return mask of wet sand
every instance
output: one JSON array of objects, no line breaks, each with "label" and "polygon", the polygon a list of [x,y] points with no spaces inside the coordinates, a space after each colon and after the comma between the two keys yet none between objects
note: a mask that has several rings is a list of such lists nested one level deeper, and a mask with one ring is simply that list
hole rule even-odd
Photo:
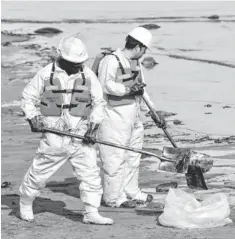
[{"label": "wet sand", "polygon": [[[160,214],[154,215],[138,215],[133,209],[117,209],[101,207],[100,212],[115,219],[115,225],[106,227],[90,225],[85,225],[81,223],[83,208],[80,200],[77,181],[72,175],[72,167],[66,163],[49,181],[34,205],[35,223],[28,223],[20,220],[18,211],[19,195],[18,189],[25,173],[31,163],[40,139],[40,134],[31,133],[28,124],[25,120],[19,107],[20,96],[25,85],[40,68],[50,62],[55,53],[55,49],[50,47],[42,46],[29,42],[25,44],[30,36],[12,36],[2,35],[2,43],[9,42],[11,43],[2,47],[2,168],[2,182],[7,181],[11,182],[10,188],[2,188],[2,238],[97,238],[155,238],[159,237],[169,239],[173,237],[181,239],[196,238],[204,239],[209,238],[223,239],[221,238],[233,239],[235,230],[234,224],[219,228],[194,230],[183,230],[161,227],[156,220]],[[155,202],[164,202],[166,193],[159,194],[155,193],[156,186],[161,183],[171,181],[178,181],[179,187],[195,194],[198,199],[202,199],[206,196],[218,192],[225,192],[231,207],[230,219],[235,220],[235,142],[233,134],[224,136],[209,136],[199,132],[193,132],[187,129],[191,122],[184,121],[184,125],[176,125],[172,122],[176,119],[181,120],[184,113],[182,108],[182,112],[167,118],[169,126],[169,131],[173,136],[180,147],[189,147],[197,151],[207,153],[215,158],[213,169],[204,175],[209,189],[208,191],[195,191],[187,188],[184,174],[175,174],[164,172],[157,172],[159,161],[154,158],[146,157],[142,159],[140,170],[140,186],[147,192],[153,192]],[[171,146],[160,130],[156,128],[149,118],[145,122],[145,148],[159,153],[163,146]],[[226,114],[226,109],[219,109],[222,113]],[[218,109],[213,108],[215,116]],[[168,111],[175,111],[173,107]],[[19,43],[24,40],[23,46]]]}]

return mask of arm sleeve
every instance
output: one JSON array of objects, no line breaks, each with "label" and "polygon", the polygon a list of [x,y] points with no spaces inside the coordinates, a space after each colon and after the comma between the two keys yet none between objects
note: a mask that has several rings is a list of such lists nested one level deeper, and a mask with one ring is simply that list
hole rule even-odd
[{"label": "arm sleeve", "polygon": [[92,103],[92,109],[91,113],[89,117],[89,122],[91,123],[100,124],[104,117],[104,108],[106,104],[105,100],[103,98],[103,93],[102,88],[95,74],[90,70],[89,69],[89,74],[91,82],[91,89],[90,91]]},{"label": "arm sleeve", "polygon": [[39,71],[34,78],[27,84],[23,91],[21,99],[21,108],[24,112],[27,119],[31,119],[36,116],[40,114],[39,113],[37,110],[36,105],[37,104],[40,102],[40,96],[42,95],[44,87],[44,80]]},{"label": "arm sleeve", "polygon": [[105,57],[104,57],[100,63],[99,68],[99,79],[103,89],[104,93],[112,95],[120,96],[124,96],[126,92],[125,86],[123,84],[115,82],[117,71],[117,70],[119,66],[116,58],[114,57],[116,56],[109,55]]}]

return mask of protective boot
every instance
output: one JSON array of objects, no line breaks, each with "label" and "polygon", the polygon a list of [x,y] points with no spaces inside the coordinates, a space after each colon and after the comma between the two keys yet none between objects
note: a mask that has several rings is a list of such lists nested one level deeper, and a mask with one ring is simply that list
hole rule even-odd
[{"label": "protective boot", "polygon": [[101,216],[98,212],[90,212],[85,214],[84,213],[83,223],[88,224],[107,225],[112,225],[114,223],[112,219]]},{"label": "protective boot", "polygon": [[33,203],[34,197],[30,197],[24,196],[21,195],[20,200],[20,218],[23,220],[30,222],[32,222],[34,219],[33,211],[32,206],[33,208]]}]

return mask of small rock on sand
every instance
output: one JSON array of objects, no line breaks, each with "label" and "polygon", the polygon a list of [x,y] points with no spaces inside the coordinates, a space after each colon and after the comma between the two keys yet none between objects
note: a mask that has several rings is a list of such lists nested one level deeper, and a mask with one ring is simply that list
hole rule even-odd
[{"label": "small rock on sand", "polygon": [[212,15],[208,17],[208,19],[217,20],[219,19],[219,16],[217,15]]},{"label": "small rock on sand", "polygon": [[141,63],[144,67],[148,69],[152,69],[154,66],[158,64],[153,57],[145,57]]},{"label": "small rock on sand", "polygon": [[64,32],[56,28],[47,27],[45,28],[41,28],[34,31],[34,33],[44,35],[52,35],[61,33]]},{"label": "small rock on sand", "polygon": [[173,121],[173,124],[177,125],[181,125],[182,123],[182,121],[176,119],[176,120]]},{"label": "small rock on sand", "polygon": [[157,29],[161,27],[160,26],[156,24],[146,24],[142,25],[139,27],[143,27],[149,30],[153,29]]}]

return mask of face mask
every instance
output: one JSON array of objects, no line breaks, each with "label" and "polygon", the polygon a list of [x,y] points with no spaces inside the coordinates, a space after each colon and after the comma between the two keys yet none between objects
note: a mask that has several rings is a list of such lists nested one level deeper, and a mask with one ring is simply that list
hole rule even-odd
[{"label": "face mask", "polygon": [[79,72],[82,66],[82,64],[80,63],[75,63],[67,61],[61,58],[58,60],[59,66],[60,64],[61,69],[65,70],[68,75],[75,74]]}]

